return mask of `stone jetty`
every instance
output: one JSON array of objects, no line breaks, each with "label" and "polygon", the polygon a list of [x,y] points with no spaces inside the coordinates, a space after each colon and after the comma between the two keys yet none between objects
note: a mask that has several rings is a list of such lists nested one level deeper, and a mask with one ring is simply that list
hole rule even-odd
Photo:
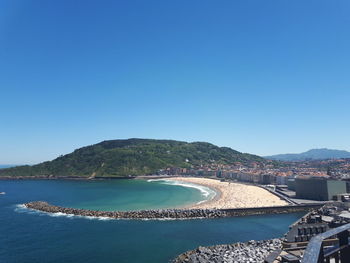
[{"label": "stone jetty", "polygon": [[226,217],[227,215],[225,211],[218,210],[214,209],[172,209],[150,210],[128,211],[102,211],[82,209],[68,208],[57,206],[52,205],[46,202],[40,201],[37,201],[24,204],[28,208],[50,213],[60,213],[76,215],[82,216],[103,217],[117,219],[162,219],[201,218],[215,218]]},{"label": "stone jetty", "polygon": [[254,215],[271,214],[292,213],[296,212],[309,211],[313,210],[322,206],[322,204],[295,205],[289,206],[264,207],[252,208],[219,209],[202,209],[198,208],[184,209],[171,209],[149,210],[127,211],[103,211],[82,209],[68,208],[52,205],[43,201],[37,201],[24,204],[28,208],[50,213],[60,213],[84,216],[105,217],[109,218],[122,219],[180,219],[203,218],[215,218],[230,217]]},{"label": "stone jetty", "polygon": [[257,241],[252,240],[246,243],[236,243],[228,245],[219,245],[208,247],[200,247],[195,250],[189,251],[178,256],[172,263],[200,263],[215,262],[236,263],[263,263],[266,257],[272,252],[276,250],[281,249],[282,243],[280,239],[271,239],[273,240]]}]

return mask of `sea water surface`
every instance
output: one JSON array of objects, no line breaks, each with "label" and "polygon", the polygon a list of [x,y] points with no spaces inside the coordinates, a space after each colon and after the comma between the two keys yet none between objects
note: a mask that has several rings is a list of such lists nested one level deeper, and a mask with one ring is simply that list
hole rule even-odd
[{"label": "sea water surface", "polygon": [[167,181],[125,180],[85,181],[51,180],[12,180],[8,181],[0,181],[0,192],[5,191],[7,195],[0,195],[0,262],[123,262],[168,262],[182,252],[195,248],[201,245],[210,245],[243,241],[254,239],[267,239],[281,236],[288,230],[288,226],[303,215],[299,213],[279,215],[268,215],[218,219],[164,220],[121,220],[88,218],[38,212],[24,208],[20,204],[31,201],[42,200],[58,205],[81,208],[105,210],[125,210],[176,207],[198,202],[212,198],[215,193],[205,188],[197,188],[192,185],[183,185]]}]

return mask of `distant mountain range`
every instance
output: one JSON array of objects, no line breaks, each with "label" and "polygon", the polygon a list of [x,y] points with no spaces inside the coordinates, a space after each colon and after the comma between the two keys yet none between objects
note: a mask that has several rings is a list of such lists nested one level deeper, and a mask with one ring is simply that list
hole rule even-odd
[{"label": "distant mountain range", "polygon": [[50,176],[61,177],[65,176],[100,177],[106,177],[135,176],[155,173],[161,169],[172,167],[185,168],[189,168],[193,166],[216,164],[231,164],[235,162],[241,162],[242,164],[257,163],[265,163],[268,161],[261,157],[254,155],[239,152],[227,147],[219,147],[209,143],[203,142],[195,142],[191,143],[179,141],[169,140],[133,139],[117,140],[104,141],[100,143],[78,149],[71,153],[60,157],[52,161],[45,162],[31,166],[27,165],[4,169],[0,169],[0,176]]},{"label": "distant mountain range", "polygon": [[272,160],[287,161],[297,161],[316,160],[335,159],[346,158],[350,158],[350,152],[343,150],[336,150],[324,148],[320,149],[314,149],[298,154],[282,154],[269,156],[265,156],[264,158]]},{"label": "distant mountain range", "polygon": [[16,164],[18,165],[11,164],[0,164],[0,169],[4,168],[8,168],[18,166],[20,165]]}]

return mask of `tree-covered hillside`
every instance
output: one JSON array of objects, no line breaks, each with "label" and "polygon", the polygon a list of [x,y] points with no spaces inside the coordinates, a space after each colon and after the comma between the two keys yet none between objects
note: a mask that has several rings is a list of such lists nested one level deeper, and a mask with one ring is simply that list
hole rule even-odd
[{"label": "tree-covered hillside", "polygon": [[22,166],[5,169],[0,169],[0,176],[84,176],[88,177],[93,176],[122,176],[151,174],[163,169],[170,167],[188,168],[200,165],[205,165],[213,163],[224,164],[231,164],[235,162],[241,162],[245,164],[253,162],[257,162],[261,163],[266,162],[263,158],[253,155],[241,153],[226,147],[218,147],[212,144],[203,142],[195,142],[191,143],[169,140],[133,139],[117,140],[104,141],[100,143],[78,149],[71,153],[60,157],[56,159],[31,166]]}]

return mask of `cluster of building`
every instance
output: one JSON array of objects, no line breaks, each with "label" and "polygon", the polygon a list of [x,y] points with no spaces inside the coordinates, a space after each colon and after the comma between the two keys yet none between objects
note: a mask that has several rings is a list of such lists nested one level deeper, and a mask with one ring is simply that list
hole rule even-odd
[{"label": "cluster of building", "polygon": [[217,177],[225,180],[229,180],[266,185],[274,185],[279,192],[289,198],[316,200],[320,201],[337,200],[341,194],[350,193],[350,159],[341,159],[337,160],[327,160],[287,163],[282,167],[276,167],[272,162],[262,163],[253,162],[248,164],[244,164],[237,162],[230,165],[220,164],[213,163],[209,165],[202,165],[190,168],[184,168],[170,167],[158,172],[159,175],[175,175],[186,176]]},{"label": "cluster of building", "polygon": [[[274,165],[269,163],[264,164],[253,162],[248,165],[245,165],[239,162],[236,162],[231,165],[219,164],[201,165],[196,167],[188,168],[171,167],[158,171],[158,174],[163,175],[185,175],[215,177],[231,178],[247,182],[267,184],[286,184],[287,180],[298,175],[313,176],[321,177],[324,176],[328,176],[327,171],[321,169],[316,167],[304,167],[303,163],[294,166],[274,167]],[[350,175],[350,167],[349,169],[349,177]]]},{"label": "cluster of building", "polygon": [[[205,166],[193,167],[189,169],[179,168],[170,168],[163,170],[158,174],[167,175],[196,176],[217,177],[223,180],[236,181],[264,185],[267,189],[287,198],[293,203],[298,204],[318,202],[325,204],[321,209],[309,213],[292,225],[282,240],[282,247],[269,255],[266,259],[265,263],[309,263],[308,258],[310,251],[315,254],[313,262],[350,262],[350,159],[311,161],[287,163],[283,166],[276,167],[273,163],[262,164],[258,163],[252,163],[248,165],[237,163],[231,165],[213,164]],[[308,247],[313,244],[315,236],[322,237],[322,244],[316,249]],[[337,229],[347,227],[343,232]]]}]

